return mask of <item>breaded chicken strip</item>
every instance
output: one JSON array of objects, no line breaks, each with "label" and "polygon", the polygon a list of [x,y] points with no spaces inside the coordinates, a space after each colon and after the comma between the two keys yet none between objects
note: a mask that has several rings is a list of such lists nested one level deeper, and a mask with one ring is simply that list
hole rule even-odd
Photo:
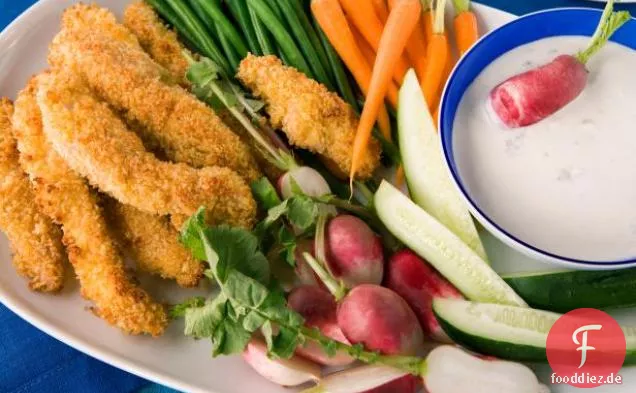
[{"label": "breaded chicken strip", "polygon": [[189,86],[186,75],[189,65],[183,53],[186,49],[181,45],[175,32],[167,27],[151,7],[144,0],[138,0],[127,6],[124,12],[123,24],[127,28],[136,36],[143,49],[159,64],[169,71],[182,86]]},{"label": "breaded chicken strip", "polygon": [[[183,86],[189,86],[186,75],[189,66],[183,52],[188,50],[180,42],[176,33],[168,28],[152,8],[143,1],[138,0],[127,7],[124,13],[124,24],[137,38],[142,47],[152,58],[156,62],[172,73],[172,77]],[[216,113],[221,119],[250,149],[259,166],[267,176],[273,179],[277,178],[284,173],[265,159],[263,155],[256,147],[253,139],[239,122],[226,110],[221,110]]]},{"label": "breaded chicken strip", "polygon": [[83,296],[94,303],[93,312],[113,325],[130,334],[140,334],[145,333],[157,336],[162,334],[168,322],[166,311],[163,306],[152,301],[148,294],[131,281],[127,274],[122,258],[110,234],[94,194],[83,179],[73,172],[51,147],[42,131],[42,122],[36,99],[37,80],[33,79],[20,94],[16,102],[14,117],[14,128],[20,152],[21,163],[33,182],[37,201],[43,212],[62,226],[64,243],[67,249],[69,259],[79,280]]},{"label": "breaded chicken strip", "polygon": [[204,268],[202,263],[193,258],[192,254],[181,245],[178,239],[178,233],[166,217],[161,217],[141,211],[131,206],[122,204],[109,198],[104,205],[105,213],[108,221],[129,255],[136,263],[137,268],[146,272],[160,276],[166,279],[175,279],[181,287],[193,287],[197,286],[202,275]]},{"label": "breaded chicken strip", "polygon": [[29,281],[29,286],[32,290],[44,292],[57,292],[63,287],[65,252],[62,245],[60,229],[52,223],[50,219],[40,211],[36,203],[34,193],[28,177],[21,168],[19,162],[19,155],[13,134],[11,120],[13,113],[13,104],[5,98],[0,98],[0,229],[5,232],[9,240],[13,254],[12,262],[18,273]]},{"label": "breaded chicken strip", "polygon": [[[297,70],[283,65],[280,60],[273,56],[257,57],[249,54],[240,64],[238,78],[257,96],[264,100],[273,125],[283,130],[292,145],[309,150],[331,161],[341,174],[346,176],[351,166],[353,144],[359,120],[353,109],[334,93],[328,91],[326,87],[308,78]],[[358,172],[360,179],[369,178],[378,166],[380,157],[380,147],[377,141],[373,140]]]},{"label": "breaded chicken strip", "polygon": [[70,167],[89,180],[94,186],[123,203],[131,205],[145,212],[161,215],[172,215],[178,223],[195,213],[200,206],[206,206],[210,224],[223,223],[236,226],[251,227],[255,218],[256,206],[249,187],[237,173],[228,168],[210,167],[196,169],[184,164],[175,164],[161,161],[145,149],[141,141],[112,111],[108,105],[95,97],[90,89],[73,73],[67,70],[61,71],[41,77],[38,94],[38,102],[43,114],[44,130],[54,149],[63,157]]},{"label": "breaded chicken strip", "polygon": [[[197,168],[208,166],[219,166],[233,169],[250,182],[262,176],[249,149],[221,120],[210,108],[180,87],[170,83],[171,76],[166,77],[166,70],[157,64],[142,50],[126,40],[113,39],[111,23],[86,25],[74,13],[68,11],[64,16],[64,28],[55,38],[50,48],[49,62],[54,68],[69,67],[82,76],[94,91],[116,109],[124,114],[128,120],[140,124],[149,135],[141,136],[145,140],[156,140],[168,159],[174,162],[186,163]],[[90,8],[85,8],[88,13],[92,12]]]}]

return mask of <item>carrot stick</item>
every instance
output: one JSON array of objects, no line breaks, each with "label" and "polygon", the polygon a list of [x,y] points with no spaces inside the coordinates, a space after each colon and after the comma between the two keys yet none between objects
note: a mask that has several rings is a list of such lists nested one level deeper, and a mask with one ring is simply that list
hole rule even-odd
[{"label": "carrot stick", "polygon": [[[415,69],[418,80],[422,80],[425,72],[427,59],[427,44],[422,17],[420,19],[419,26],[414,31],[410,38],[406,48],[407,55],[411,65]],[[389,8],[392,8],[396,0],[388,0]]]},{"label": "carrot stick", "polygon": [[478,40],[479,36],[477,20],[475,14],[470,9],[470,0],[452,0],[456,11],[456,15],[454,19],[455,41],[461,57]]},{"label": "carrot stick", "polygon": [[[372,73],[371,65],[369,64],[357,45],[354,37],[341,6],[337,0],[312,0],[311,7],[313,13],[321,28],[338,54],[351,72],[363,93],[367,95],[369,90]],[[391,128],[388,113],[385,107],[381,107],[377,112],[378,125],[384,136],[391,141]]]},{"label": "carrot stick", "polygon": [[[368,64],[373,65],[375,64],[376,54],[357,29],[353,26],[351,26],[351,30],[358,46],[365,57]],[[398,100],[399,90],[394,81],[391,81],[387,94],[386,99],[390,102],[394,109],[397,109],[397,104]],[[369,82],[371,76],[369,74]],[[364,92],[364,93],[366,97],[366,92]]]},{"label": "carrot stick", "polygon": [[380,19],[383,24],[386,23],[387,19],[388,19],[389,11],[385,0],[371,0],[373,4],[376,14]]},{"label": "carrot stick", "polygon": [[[377,54],[384,28],[384,26],[380,19],[376,14],[373,5],[367,0],[362,1],[358,0],[340,0],[340,4],[353,24]],[[393,78],[398,85],[401,85],[404,76],[409,67],[408,59],[400,53],[400,56],[395,61],[395,68],[392,67],[393,74]]]},{"label": "carrot stick", "polygon": [[380,41],[369,89],[354,142],[352,162],[350,173],[350,182],[353,180],[361,162],[366,153],[373,127],[379,111],[383,105],[384,98],[389,87],[395,65],[404,50],[413,31],[417,26],[421,11],[420,0],[400,0],[395,3],[390,13]]},{"label": "carrot stick", "polygon": [[421,82],[423,92],[430,110],[435,110],[436,99],[443,83],[444,74],[447,69],[447,65],[450,57],[448,40],[444,28],[444,17],[446,0],[438,0],[436,9],[434,13],[433,35],[428,43],[428,49],[427,56],[429,60],[427,66],[424,76]]}]

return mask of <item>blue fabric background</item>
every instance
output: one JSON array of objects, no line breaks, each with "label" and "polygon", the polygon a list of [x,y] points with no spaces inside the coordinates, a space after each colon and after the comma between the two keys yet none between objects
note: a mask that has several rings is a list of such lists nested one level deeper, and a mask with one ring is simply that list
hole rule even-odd
[{"label": "blue fabric background", "polygon": [[[22,320],[0,303],[0,393],[125,393],[131,392],[154,393],[175,393],[175,391],[147,381],[107,365],[83,354],[65,345],[41,332]],[[603,6],[597,3],[574,0],[483,0],[479,2],[516,14],[522,14],[552,7],[579,6]],[[0,31],[27,8],[36,0],[0,0]],[[636,16],[636,6],[618,6],[618,8],[627,8]]]}]

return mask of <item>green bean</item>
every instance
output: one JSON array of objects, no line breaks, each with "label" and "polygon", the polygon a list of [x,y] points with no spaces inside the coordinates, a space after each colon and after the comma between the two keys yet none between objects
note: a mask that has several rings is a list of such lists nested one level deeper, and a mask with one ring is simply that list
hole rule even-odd
[{"label": "green bean", "polygon": [[262,55],[261,49],[256,35],[254,27],[251,22],[248,8],[245,0],[227,0],[226,4],[233,14],[245,36],[250,52],[255,55]]},{"label": "green bean", "polygon": [[262,55],[276,55],[276,48],[272,42],[272,38],[267,30],[252,8],[248,4],[248,10],[251,22],[255,32],[261,51]]},{"label": "green bean", "polygon": [[315,19],[314,17],[314,25],[326,52],[331,67],[340,93],[341,97],[358,112],[361,110],[358,102],[352,89],[344,67],[342,61]]},{"label": "green bean", "polygon": [[269,0],[266,2],[271,8],[271,9],[274,13],[283,26],[288,30],[289,26],[287,24],[282,11],[277,2],[277,0]]},{"label": "green bean", "polygon": [[195,14],[199,17],[207,31],[220,45],[222,52],[223,50],[224,57],[232,69],[232,75],[236,72],[240,59],[234,48],[220,27],[205,9],[199,1],[191,1],[190,4]]},{"label": "green bean", "polygon": [[322,65],[320,58],[309,37],[308,34],[303,27],[296,13],[295,7],[291,3],[290,1],[296,2],[297,0],[278,0],[279,6],[288,23],[291,32],[296,39],[296,42],[304,55],[307,62],[314,75],[316,80],[324,85],[330,90],[335,90],[330,78],[326,70]]},{"label": "green bean", "polygon": [[216,44],[207,33],[205,28],[202,23],[194,13],[183,0],[166,0],[175,13],[179,15],[182,22],[196,40],[195,43],[198,43],[202,52],[216,62],[227,75],[232,75],[232,70],[229,64]]},{"label": "green bean", "polygon": [[192,35],[188,29],[184,27],[183,23],[178,16],[174,11],[165,1],[159,0],[146,0],[147,3],[154,8],[157,13],[175,29],[179,33],[189,41],[191,45],[198,46],[198,45]]},{"label": "green bean", "polygon": [[[320,39],[309,18],[306,10],[304,7],[302,0],[291,0],[291,4],[293,5],[296,12],[296,15],[303,28],[306,32],[313,46],[317,53],[323,68],[328,72],[331,70],[329,61]],[[329,74],[332,78],[333,81],[333,75]]]},{"label": "green bean", "polygon": [[272,34],[283,52],[288,58],[291,66],[295,67],[309,77],[313,78],[312,72],[302,54],[294,42],[292,38],[286,30],[280,20],[276,17],[275,13],[264,0],[247,0],[250,6],[254,11],[258,17]]},{"label": "green bean", "polygon": [[218,24],[214,26],[221,46],[226,54],[227,59],[232,67],[234,71],[233,75],[235,75],[238,70],[239,65],[242,59],[246,57],[247,53],[243,57],[237,54],[229,39],[223,34],[221,27]]},{"label": "green bean", "polygon": [[[216,30],[221,32],[232,46],[241,59],[247,55],[248,49],[243,39],[227,17],[223,12],[218,1],[219,0],[189,0],[193,7],[196,5],[200,12],[207,15],[207,20],[217,26]],[[204,20],[202,15],[198,16]]]}]

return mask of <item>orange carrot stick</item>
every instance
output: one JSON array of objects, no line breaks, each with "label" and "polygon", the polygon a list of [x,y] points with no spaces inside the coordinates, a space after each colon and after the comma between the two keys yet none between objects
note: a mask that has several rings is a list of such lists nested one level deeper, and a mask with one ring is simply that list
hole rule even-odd
[{"label": "orange carrot stick", "polygon": [[[376,14],[373,5],[367,0],[362,1],[358,0],[340,0],[340,4],[353,24],[377,54],[383,32],[384,26],[380,19]],[[393,78],[398,85],[401,85],[404,76],[409,67],[408,59],[400,52],[400,56],[395,61],[395,67],[392,68],[393,74]]]},{"label": "orange carrot stick", "polygon": [[[406,52],[411,65],[415,69],[417,77],[421,81],[425,73],[427,58],[427,44],[422,17],[420,19],[419,26],[414,31],[410,38],[406,48]],[[389,8],[392,8],[396,0],[388,0]]]},{"label": "orange carrot stick", "polygon": [[[371,65],[369,64],[357,45],[346,18],[338,0],[312,0],[311,7],[314,15],[323,31],[338,54],[351,72],[363,93],[368,94],[372,73]],[[384,136],[391,141],[391,127],[388,113],[385,107],[381,107],[378,112],[378,125]],[[397,106],[397,98],[395,100]]]},{"label": "orange carrot stick", "polygon": [[446,0],[438,0],[436,9],[434,13],[435,18],[433,26],[433,34],[428,44],[428,49],[427,56],[429,60],[427,66],[424,77],[421,82],[423,92],[430,110],[435,110],[436,99],[443,83],[444,74],[447,69],[447,64],[450,57],[448,40],[444,28],[444,20],[445,4]]},{"label": "orange carrot stick", "polygon": [[455,36],[455,40],[460,56],[461,56],[473,46],[479,37],[478,26],[476,16],[470,9],[470,0],[453,0],[454,6],[456,11],[456,15],[454,19]]},{"label": "orange carrot stick", "polygon": [[362,113],[354,142],[352,162],[350,173],[350,182],[353,180],[361,162],[366,153],[373,126],[376,118],[383,105],[384,98],[390,85],[395,64],[403,52],[410,37],[417,25],[421,12],[420,0],[400,0],[395,2],[394,6],[390,13],[381,38],[378,49],[369,90]]},{"label": "orange carrot stick", "polygon": [[[365,57],[368,64],[373,65],[375,64],[376,54],[370,46],[354,26],[350,26],[354,37],[358,46]],[[394,109],[397,109],[397,104],[398,100],[399,90],[394,81],[390,81],[390,85],[387,94],[386,99],[390,102]],[[369,82],[371,76],[369,73]],[[365,95],[366,97],[366,92],[363,92]]]},{"label": "orange carrot stick", "polygon": [[387,21],[389,13],[387,5],[385,0],[371,0],[373,4],[376,14],[380,19],[383,24]]}]

